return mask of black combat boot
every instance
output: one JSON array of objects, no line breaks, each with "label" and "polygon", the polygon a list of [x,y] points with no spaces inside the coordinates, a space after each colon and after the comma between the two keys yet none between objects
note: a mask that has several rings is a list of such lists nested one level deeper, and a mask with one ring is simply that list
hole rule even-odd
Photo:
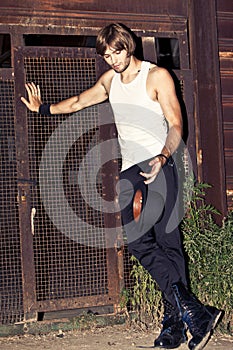
[{"label": "black combat boot", "polygon": [[186,341],[186,327],[179,314],[171,304],[165,299],[163,299],[164,309],[164,315],[162,324],[163,326],[160,334],[157,339],[155,339],[154,343],[154,347],[156,348],[171,349],[177,348],[183,343]]},{"label": "black combat boot", "polygon": [[213,307],[209,306],[205,306],[190,293],[188,291],[182,283],[178,282],[172,286],[176,300],[180,310],[182,317],[182,319],[187,325],[192,337],[188,344],[190,350],[200,350],[204,348],[210,337],[212,331],[216,325],[218,320],[221,315],[221,311]]}]

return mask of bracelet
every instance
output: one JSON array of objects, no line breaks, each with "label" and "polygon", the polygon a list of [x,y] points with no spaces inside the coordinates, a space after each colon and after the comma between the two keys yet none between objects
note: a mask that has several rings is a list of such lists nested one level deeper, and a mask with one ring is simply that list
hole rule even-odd
[{"label": "bracelet", "polygon": [[169,158],[165,155],[161,153],[161,154],[156,155],[156,157],[162,157],[166,159],[167,162]]},{"label": "bracelet", "polygon": [[52,115],[50,111],[50,106],[52,105],[45,103],[44,103],[40,105],[39,108],[39,114],[50,116]]}]

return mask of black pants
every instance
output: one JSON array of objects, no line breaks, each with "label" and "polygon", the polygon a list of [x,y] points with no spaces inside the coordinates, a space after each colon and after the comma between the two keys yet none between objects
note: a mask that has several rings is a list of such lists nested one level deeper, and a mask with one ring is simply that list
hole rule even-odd
[{"label": "black pants", "polygon": [[[120,173],[120,187],[119,202],[121,210],[122,220],[128,241],[128,248],[130,253],[136,257],[156,282],[168,301],[177,309],[177,305],[170,286],[180,280],[186,285],[187,284],[183,252],[180,234],[178,226],[180,219],[180,205],[178,197],[179,187],[176,167],[171,157],[163,167],[154,182],[148,185],[144,184],[145,179],[139,174],[141,170],[149,173],[150,169],[148,160],[132,167]],[[138,222],[135,221],[133,215],[133,201],[134,195],[137,189],[141,189],[143,195],[142,208],[142,212]]]}]

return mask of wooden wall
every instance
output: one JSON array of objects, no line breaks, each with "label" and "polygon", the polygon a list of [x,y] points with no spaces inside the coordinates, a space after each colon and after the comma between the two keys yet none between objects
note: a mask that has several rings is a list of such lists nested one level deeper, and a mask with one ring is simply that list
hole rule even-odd
[{"label": "wooden wall", "polygon": [[217,0],[217,18],[218,32],[219,54],[219,58],[221,82],[221,93],[222,107],[224,139],[224,152],[226,175],[226,188],[228,209],[233,209],[233,2],[226,0]]}]

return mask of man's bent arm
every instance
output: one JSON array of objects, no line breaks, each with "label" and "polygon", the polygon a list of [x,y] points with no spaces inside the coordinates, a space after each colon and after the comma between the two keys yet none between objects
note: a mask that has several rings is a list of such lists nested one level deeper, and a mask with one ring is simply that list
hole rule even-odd
[{"label": "man's bent arm", "polygon": [[163,148],[161,153],[168,157],[174,153],[178,147],[181,141],[183,132],[183,127],[181,110],[179,102],[176,93],[174,83],[169,73],[164,70],[161,73],[161,80],[159,85],[158,96],[158,100],[164,113],[166,119],[168,123],[168,132],[164,148]]},{"label": "man's bent arm", "polygon": [[83,92],[78,96],[74,96],[68,99],[59,102],[50,106],[50,110],[51,114],[60,114],[71,113],[76,112],[90,106],[100,103],[104,101],[108,98],[108,95],[103,85],[98,81],[93,87]]}]

